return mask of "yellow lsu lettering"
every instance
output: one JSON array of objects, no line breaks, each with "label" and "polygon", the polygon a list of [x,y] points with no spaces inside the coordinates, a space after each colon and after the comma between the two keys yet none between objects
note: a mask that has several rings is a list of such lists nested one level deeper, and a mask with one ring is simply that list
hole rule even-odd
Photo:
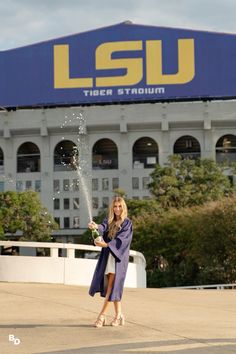
[{"label": "yellow lsu lettering", "polygon": [[[69,45],[54,45],[54,88],[91,88],[95,85],[96,87],[131,86],[139,83],[143,78],[143,58],[122,58],[116,59],[111,57],[114,52],[135,51],[143,51],[143,41],[123,41],[121,42],[109,42],[99,45],[96,50],[95,57],[97,70],[122,69],[126,70],[125,75],[96,77],[95,80],[91,77],[83,78],[70,78],[69,55]],[[146,40],[146,85],[182,84],[190,82],[195,77],[195,72],[194,39],[178,39],[178,71],[174,74],[163,74],[162,65],[162,41],[158,40]]]}]

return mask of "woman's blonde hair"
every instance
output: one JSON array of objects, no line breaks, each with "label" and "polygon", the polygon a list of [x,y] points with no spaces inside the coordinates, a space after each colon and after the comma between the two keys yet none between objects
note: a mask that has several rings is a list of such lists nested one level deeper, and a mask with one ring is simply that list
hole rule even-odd
[{"label": "woman's blonde hair", "polygon": [[[118,196],[113,197],[113,198],[109,208],[108,215],[108,237],[112,239],[114,238],[119,229],[120,229],[121,225],[127,216],[128,214],[127,206],[124,199],[123,198],[119,196]],[[115,219],[114,206],[116,202],[118,202],[120,203],[122,207],[122,211],[119,219],[117,221],[116,217]]]}]

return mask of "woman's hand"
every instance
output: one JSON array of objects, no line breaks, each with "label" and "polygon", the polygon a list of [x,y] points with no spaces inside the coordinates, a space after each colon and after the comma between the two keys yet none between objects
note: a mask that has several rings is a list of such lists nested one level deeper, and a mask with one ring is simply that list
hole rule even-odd
[{"label": "woman's hand", "polygon": [[88,223],[88,228],[92,230],[94,229],[98,229],[98,226],[94,221],[90,221],[92,222]]},{"label": "woman's hand", "polygon": [[97,246],[105,248],[109,246],[108,245],[105,241],[98,241],[94,240],[94,244]]}]

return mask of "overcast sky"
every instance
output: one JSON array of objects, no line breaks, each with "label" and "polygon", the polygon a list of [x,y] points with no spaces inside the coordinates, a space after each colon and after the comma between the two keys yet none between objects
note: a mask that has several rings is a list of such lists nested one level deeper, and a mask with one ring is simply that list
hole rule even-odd
[{"label": "overcast sky", "polygon": [[115,24],[128,20],[130,20],[134,23],[139,24],[170,27],[184,28],[222,32],[236,33],[236,0],[5,0],[4,0],[0,0],[0,11],[1,15],[0,24],[0,50],[4,50],[60,37],[85,31]]}]

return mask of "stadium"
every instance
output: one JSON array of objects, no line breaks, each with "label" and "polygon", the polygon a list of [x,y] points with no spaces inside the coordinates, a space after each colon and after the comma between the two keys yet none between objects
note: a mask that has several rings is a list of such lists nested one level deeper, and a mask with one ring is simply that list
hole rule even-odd
[{"label": "stadium", "polygon": [[115,189],[123,189],[129,198],[140,199],[150,198],[148,187],[151,173],[156,164],[165,165],[172,154],[179,154],[186,158],[210,158],[220,162],[225,160],[236,161],[236,72],[235,68],[236,46],[236,35],[221,33],[139,25],[128,21],[107,27],[0,52],[0,191],[11,190],[22,191],[32,189],[39,193],[43,204],[54,217],[61,228],[53,234],[58,242],[77,242],[79,236],[87,226],[90,217],[86,203],[86,198],[80,179],[85,179],[92,203],[92,215],[96,216],[101,208],[107,207]]}]

